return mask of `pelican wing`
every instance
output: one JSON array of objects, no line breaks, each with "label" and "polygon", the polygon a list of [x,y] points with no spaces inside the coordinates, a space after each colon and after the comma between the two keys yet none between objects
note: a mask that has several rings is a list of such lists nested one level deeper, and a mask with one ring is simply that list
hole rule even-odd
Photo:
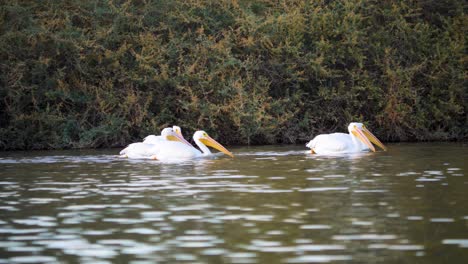
[{"label": "pelican wing", "polygon": [[162,141],[155,144],[157,150],[155,154],[156,159],[161,160],[168,160],[187,159],[191,159],[202,155],[200,151],[193,147],[181,142],[177,141]]},{"label": "pelican wing", "polygon": [[153,144],[149,144],[140,142],[136,143],[133,143],[129,145],[124,149],[120,151],[120,155],[124,157],[141,159],[139,158],[149,158],[156,153],[157,150]]},{"label": "pelican wing", "polygon": [[145,137],[143,141],[143,143],[152,144],[154,144],[158,142],[166,140],[161,136],[151,135],[150,135],[146,137]]},{"label": "pelican wing", "polygon": [[342,133],[335,133],[331,134],[324,134],[316,136],[307,146],[312,149],[316,153],[321,154],[325,154],[342,153],[347,152],[352,146],[352,141],[350,135]]}]

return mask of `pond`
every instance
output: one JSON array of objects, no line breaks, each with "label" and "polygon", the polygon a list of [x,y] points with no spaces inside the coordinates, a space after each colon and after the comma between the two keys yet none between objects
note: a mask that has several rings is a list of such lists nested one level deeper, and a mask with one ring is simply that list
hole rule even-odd
[{"label": "pond", "polygon": [[468,263],[468,149],[466,143],[407,143],[387,145],[389,151],[337,156],[306,155],[304,146],[275,146],[231,147],[235,159],[220,155],[213,158],[175,163],[165,163],[149,160],[126,160],[116,157],[120,149],[14,152],[0,152],[0,263],[61,263],[65,262],[104,263],[350,263],[376,262],[407,263]]}]

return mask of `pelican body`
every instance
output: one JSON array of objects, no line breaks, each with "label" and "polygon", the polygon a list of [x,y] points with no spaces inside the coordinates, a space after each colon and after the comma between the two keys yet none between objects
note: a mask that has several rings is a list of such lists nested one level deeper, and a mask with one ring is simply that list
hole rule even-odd
[{"label": "pelican body", "polygon": [[138,159],[145,159],[150,158],[162,148],[164,148],[164,144],[168,142],[180,142],[183,144],[193,147],[191,144],[182,137],[179,130],[179,133],[175,132],[173,128],[166,128],[161,131],[161,136],[151,135],[145,138],[144,142],[139,142],[130,144],[124,149],[119,153],[121,157],[125,158]]},{"label": "pelican body", "polygon": [[317,136],[305,146],[311,149],[311,153],[324,154],[335,154],[350,153],[365,152],[370,150],[374,152],[376,151],[375,147],[371,144],[373,143],[385,151],[386,147],[361,123],[354,122],[349,124],[348,128],[349,134],[342,133],[322,134]]},{"label": "pelican body", "polygon": [[209,156],[212,154],[208,146],[212,147],[231,157],[234,157],[232,153],[219,143],[208,135],[205,131],[198,131],[194,133],[193,139],[196,144],[201,150],[197,149],[191,145],[184,144],[183,142],[171,141],[160,142],[158,146],[160,147],[151,157],[151,159],[164,160],[192,159],[197,158]]},{"label": "pelican body", "polygon": [[153,135],[146,137],[144,142],[133,143],[120,152],[121,157],[124,157],[136,159],[150,159],[166,161],[169,160],[183,160],[209,156],[212,154],[208,146],[212,147],[231,157],[234,157],[232,153],[219,143],[208,135],[205,131],[198,131],[194,133],[193,139],[194,141],[200,149],[199,151],[183,138],[180,128],[176,127],[176,129],[170,128],[165,128],[161,133],[161,138]]}]

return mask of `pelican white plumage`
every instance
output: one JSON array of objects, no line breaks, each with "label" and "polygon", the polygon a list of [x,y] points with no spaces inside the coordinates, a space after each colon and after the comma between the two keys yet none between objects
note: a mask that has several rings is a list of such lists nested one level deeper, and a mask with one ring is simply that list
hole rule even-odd
[{"label": "pelican white plumage", "polygon": [[183,137],[180,127],[175,125],[171,128],[165,128],[161,131],[161,135],[160,136],[152,135],[148,135],[148,136],[144,138],[143,143],[154,144],[156,144],[161,141],[165,141],[167,140],[165,136],[163,136],[163,132],[164,130],[168,131],[172,129],[172,131],[176,132],[178,134]]},{"label": "pelican white plumage", "polygon": [[120,153],[120,157],[126,158],[137,159],[146,159],[150,158],[156,154],[160,149],[164,147],[164,142],[179,142],[188,146],[193,147],[192,145],[181,136],[172,129],[174,128],[164,128],[161,133],[161,140],[157,139],[144,142],[139,142],[130,144],[124,149]]},{"label": "pelican white plumage", "polygon": [[193,136],[193,140],[200,149],[199,150],[192,146],[190,146],[181,142],[173,141],[163,141],[158,144],[159,146],[158,150],[151,157],[151,159],[163,160],[169,160],[192,159],[196,158],[209,156],[212,154],[208,146],[214,148],[231,157],[234,157],[232,153],[219,143],[208,135],[205,131],[196,131]]},{"label": "pelican white plumage", "polygon": [[317,136],[305,146],[311,149],[311,153],[324,154],[357,153],[355,152],[371,151],[376,152],[375,147],[371,144],[373,143],[381,148],[385,151],[386,147],[361,123],[353,122],[348,125],[349,134],[342,133],[322,134]]}]

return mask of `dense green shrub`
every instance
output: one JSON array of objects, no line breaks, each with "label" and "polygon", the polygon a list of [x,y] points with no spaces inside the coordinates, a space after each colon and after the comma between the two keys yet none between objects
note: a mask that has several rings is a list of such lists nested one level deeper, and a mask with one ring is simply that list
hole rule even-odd
[{"label": "dense green shrub", "polygon": [[0,149],[29,149],[121,146],[173,124],[181,125],[187,135],[198,129],[204,129],[225,144],[297,143],[306,141],[319,133],[345,130],[349,121],[364,121],[383,141],[467,139],[466,39],[468,22],[463,1],[449,0],[389,1],[327,1],[225,0],[53,1],[18,1],[2,1],[0,8]]}]

